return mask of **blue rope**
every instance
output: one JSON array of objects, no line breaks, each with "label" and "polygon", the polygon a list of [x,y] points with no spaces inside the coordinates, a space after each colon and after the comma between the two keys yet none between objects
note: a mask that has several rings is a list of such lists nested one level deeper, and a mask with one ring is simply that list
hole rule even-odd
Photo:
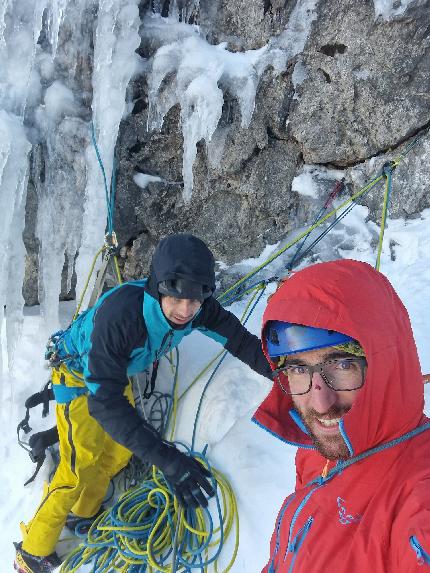
[{"label": "blue rope", "polygon": [[[225,351],[216,365],[203,390],[200,399],[198,406],[193,428],[192,440],[191,442],[193,450],[194,448],[195,440],[198,420],[200,413],[203,401],[203,399],[207,389],[212,381],[215,375],[228,353],[229,352]],[[250,310],[243,323],[244,327],[264,293],[266,289],[264,286],[259,294],[253,304]]]},{"label": "blue rope", "polygon": [[268,279],[264,279],[251,284],[247,288],[242,290],[242,284],[235,293],[229,298],[225,300],[220,303],[224,306],[228,306],[234,302],[242,298],[244,295],[249,294],[254,290],[261,286],[270,284],[271,282],[278,281],[279,277],[275,276]]},{"label": "blue rope", "polygon": [[[302,240],[299,244],[290,262],[287,267],[287,270],[290,271],[292,270],[299,255],[307,240],[312,232],[313,231],[309,231],[309,232]],[[315,225],[318,220],[322,217],[326,208],[324,205],[317,214],[312,223],[311,226]]]},{"label": "blue rope", "polygon": [[107,211],[107,231],[110,236],[113,232],[114,212],[114,208],[116,187],[116,162],[114,158],[114,161],[110,189],[110,194],[108,189],[106,173],[97,143],[96,138],[94,125],[95,124],[91,123],[92,133],[92,141],[103,178],[106,199]]}]

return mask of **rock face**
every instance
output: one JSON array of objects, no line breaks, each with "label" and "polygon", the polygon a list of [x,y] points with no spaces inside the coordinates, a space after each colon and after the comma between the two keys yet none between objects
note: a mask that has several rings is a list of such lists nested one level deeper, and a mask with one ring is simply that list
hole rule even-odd
[{"label": "rock face", "polygon": [[[121,248],[121,264],[126,279],[137,278],[146,272],[155,245],[161,237],[172,232],[193,232],[207,241],[217,259],[229,264],[260,253],[266,244],[280,240],[294,228],[304,224],[318,211],[323,199],[338,179],[345,178],[346,194],[355,192],[418,135],[420,140],[395,171],[390,217],[411,216],[430,206],[428,153],[430,141],[427,131],[430,124],[430,0],[418,0],[407,4],[404,13],[376,15],[373,1],[337,0],[303,0],[309,12],[316,11],[303,52],[287,60],[281,74],[269,66],[260,77],[251,123],[244,129],[237,99],[225,88],[222,115],[211,142],[199,141],[193,169],[193,190],[190,202],[184,202],[182,167],[183,140],[180,107],[176,104],[167,112],[161,130],[148,131],[148,85],[152,59],[157,50],[168,41],[142,28],[142,42],[139,52],[146,61],[145,71],[130,86],[131,113],[122,121],[117,146],[119,164],[116,217],[116,228]],[[226,41],[229,50],[236,52],[259,49],[279,39],[293,14],[297,3],[280,0],[191,0],[174,3],[166,0],[152,3],[153,8],[166,15],[175,8],[186,21],[200,24],[200,31],[211,45]],[[293,180],[308,165],[329,169],[323,184],[318,184],[320,198],[302,195],[292,189]],[[24,291],[27,304],[36,302],[35,287],[37,242],[31,232],[33,223],[28,216],[26,244],[29,255],[28,279]],[[370,207],[370,216],[378,222],[382,198],[381,191],[374,191],[362,200]],[[134,180],[137,172],[160,178],[139,186]],[[148,12],[150,2],[141,2],[141,16]],[[34,193],[29,192],[28,202],[35,201]],[[172,73],[167,81],[176,80]]]},{"label": "rock face", "polygon": [[416,133],[429,122],[428,90],[430,81],[430,33],[429,2],[412,4],[404,16],[390,21],[374,20],[374,9],[371,2],[351,2],[323,2],[319,4],[317,20],[303,56],[307,77],[298,89],[298,99],[290,117],[289,134],[300,143],[305,163],[333,164],[343,166],[355,164],[393,147]]}]

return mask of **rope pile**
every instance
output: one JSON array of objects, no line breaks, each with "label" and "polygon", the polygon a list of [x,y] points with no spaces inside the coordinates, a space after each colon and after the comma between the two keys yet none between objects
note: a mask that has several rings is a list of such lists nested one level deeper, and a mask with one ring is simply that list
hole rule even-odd
[{"label": "rope pile", "polygon": [[236,501],[232,488],[223,474],[210,465],[206,457],[189,451],[190,455],[195,455],[213,474],[213,484],[217,489],[215,503],[217,512],[210,512],[207,508],[188,509],[186,515],[178,504],[161,472],[152,466],[152,474],[139,485],[124,493],[112,507],[99,516],[92,526],[83,543],[68,555],[61,568],[61,573],[74,573],[85,564],[92,563],[92,573],[106,573],[111,570],[123,573],[149,573],[156,572],[169,573],[173,571],[207,571],[207,567],[212,564],[218,572],[218,562],[225,539],[235,530],[235,541],[231,559],[222,571],[226,573],[231,569],[237,554],[239,543],[239,524]]}]

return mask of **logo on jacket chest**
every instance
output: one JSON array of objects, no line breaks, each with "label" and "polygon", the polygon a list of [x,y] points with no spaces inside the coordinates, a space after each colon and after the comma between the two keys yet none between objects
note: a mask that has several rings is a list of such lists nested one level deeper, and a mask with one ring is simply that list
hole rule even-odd
[{"label": "logo on jacket chest", "polygon": [[342,525],[348,525],[360,522],[363,517],[359,514],[353,514],[348,511],[347,506],[347,501],[340,497],[337,497],[337,505],[338,509],[339,521]]}]

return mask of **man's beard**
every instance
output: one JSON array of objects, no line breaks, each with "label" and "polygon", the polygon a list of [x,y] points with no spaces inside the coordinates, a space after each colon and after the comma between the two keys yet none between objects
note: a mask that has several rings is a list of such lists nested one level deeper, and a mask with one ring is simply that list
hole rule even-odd
[{"label": "man's beard", "polygon": [[309,434],[313,442],[315,447],[321,455],[330,460],[336,460],[340,459],[344,460],[350,458],[350,453],[342,436],[340,431],[335,435],[316,435],[312,429],[315,418],[332,418],[341,418],[350,408],[344,409],[333,407],[322,415],[313,409],[309,409],[304,412],[296,405],[296,407]]}]

